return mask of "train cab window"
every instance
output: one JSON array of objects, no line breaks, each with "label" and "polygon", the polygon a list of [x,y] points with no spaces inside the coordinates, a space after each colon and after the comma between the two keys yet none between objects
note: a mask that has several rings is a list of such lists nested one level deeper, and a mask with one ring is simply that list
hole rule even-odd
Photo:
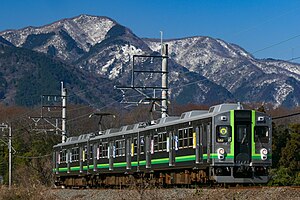
[{"label": "train cab window", "polygon": [[266,126],[256,126],[254,131],[255,133],[255,142],[264,143],[268,143],[269,141],[269,128]]},{"label": "train cab window", "polygon": [[247,131],[247,126],[243,125],[238,125],[237,128],[237,141],[242,144],[244,144],[248,142]]},{"label": "train cab window", "polygon": [[229,126],[217,126],[216,131],[216,142],[221,143],[227,142],[231,142],[231,127]]}]

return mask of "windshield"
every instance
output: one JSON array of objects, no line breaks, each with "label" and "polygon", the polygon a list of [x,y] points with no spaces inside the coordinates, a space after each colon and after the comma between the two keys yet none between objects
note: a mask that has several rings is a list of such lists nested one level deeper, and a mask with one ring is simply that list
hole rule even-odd
[{"label": "windshield", "polygon": [[268,143],[269,141],[269,128],[266,126],[256,126],[255,129],[255,142],[264,143]]}]

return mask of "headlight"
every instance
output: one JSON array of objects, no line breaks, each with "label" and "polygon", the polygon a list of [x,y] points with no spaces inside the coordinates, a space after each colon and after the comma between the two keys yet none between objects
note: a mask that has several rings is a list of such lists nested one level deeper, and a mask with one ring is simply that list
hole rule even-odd
[{"label": "headlight", "polygon": [[224,159],[224,156],[225,152],[224,148],[218,148],[217,151],[218,159]]},{"label": "headlight", "polygon": [[260,151],[261,157],[262,160],[266,160],[267,158],[268,150],[266,148],[262,148]]}]

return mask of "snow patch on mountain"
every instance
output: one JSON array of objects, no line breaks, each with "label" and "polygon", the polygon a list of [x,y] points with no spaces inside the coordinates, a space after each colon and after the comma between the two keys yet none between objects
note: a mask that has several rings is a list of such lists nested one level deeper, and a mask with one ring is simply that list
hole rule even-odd
[{"label": "snow patch on mountain", "polygon": [[16,46],[20,47],[24,44],[26,40],[29,35],[37,35],[43,33],[48,33],[53,32],[57,33],[61,30],[65,30],[78,44],[79,47],[85,51],[89,51],[90,47],[104,40],[106,34],[116,23],[112,20],[108,18],[104,17],[93,16],[87,15],[81,15],[74,18],[61,20],[45,26],[39,27],[28,27],[23,29],[17,30],[11,30],[0,32],[0,36],[1,36]]},{"label": "snow patch on mountain", "polygon": [[275,104],[275,108],[280,106],[284,101],[289,94],[294,91],[294,88],[290,85],[286,84],[288,83],[284,83],[280,85],[278,85],[280,86],[274,89],[278,92],[274,95],[275,100],[276,100]]}]

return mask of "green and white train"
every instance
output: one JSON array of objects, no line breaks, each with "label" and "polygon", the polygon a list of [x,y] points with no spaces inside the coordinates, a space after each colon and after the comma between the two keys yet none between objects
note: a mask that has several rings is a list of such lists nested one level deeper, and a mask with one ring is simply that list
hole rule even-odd
[{"label": "green and white train", "polygon": [[119,129],[109,129],[99,134],[92,133],[68,138],[66,142],[55,145],[53,155],[53,169],[56,185],[68,187],[93,187],[121,185],[127,185],[137,180],[147,180],[155,184],[166,185],[180,185],[217,182],[217,183],[267,183],[269,178],[268,170],[272,162],[272,124],[271,119],[267,114],[252,110],[244,110],[240,104],[222,104],[211,107],[208,111],[200,110],[195,110],[183,113],[180,117],[170,117],[162,118],[153,123],[140,123],[124,126]]}]

